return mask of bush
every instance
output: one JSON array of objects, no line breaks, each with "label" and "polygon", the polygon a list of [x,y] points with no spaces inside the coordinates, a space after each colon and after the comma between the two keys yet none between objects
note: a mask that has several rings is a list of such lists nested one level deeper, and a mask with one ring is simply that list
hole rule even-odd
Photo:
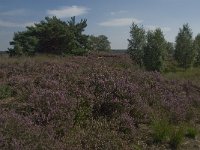
[{"label": "bush", "polygon": [[82,100],[78,105],[78,107],[75,111],[75,115],[74,122],[75,125],[84,125],[89,118],[91,118],[92,110],[90,106],[89,102],[85,101]]},{"label": "bush", "polygon": [[7,85],[0,85],[0,99],[2,99],[6,98],[11,97],[12,93],[11,87]]},{"label": "bush", "polygon": [[71,53],[76,56],[82,56],[88,52],[87,50],[82,48],[78,48],[78,49],[71,50],[73,51]]}]

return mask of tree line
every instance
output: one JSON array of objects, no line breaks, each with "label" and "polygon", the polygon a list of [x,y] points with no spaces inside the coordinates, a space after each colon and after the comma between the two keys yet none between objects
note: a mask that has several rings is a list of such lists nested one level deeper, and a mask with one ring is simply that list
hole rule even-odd
[{"label": "tree line", "polygon": [[[111,49],[110,43],[108,39],[105,35],[101,35],[97,36],[84,34],[85,29],[87,26],[87,19],[81,19],[80,22],[76,22],[76,17],[71,17],[68,21],[63,21],[54,16],[55,17],[47,17],[39,23],[37,23],[32,26],[27,26],[25,31],[15,33],[13,39],[10,43],[13,47],[8,49],[9,56],[31,56],[39,53],[63,55],[69,55],[67,54],[78,55],[83,55],[91,51],[110,51]],[[178,66],[186,69],[191,67],[200,65],[200,33],[193,39],[192,31],[188,24],[184,24],[182,28],[179,29],[179,33],[177,34],[175,43],[171,43],[166,40],[162,31],[160,28],[153,30],[146,31],[143,26],[133,23],[130,29],[130,39],[128,39],[128,53],[134,62],[136,62],[140,67],[144,68],[149,71],[164,71],[167,67],[168,64],[175,61]]]},{"label": "tree line", "polygon": [[54,16],[55,17],[47,17],[39,23],[37,23],[32,26],[27,26],[25,31],[15,33],[13,39],[9,44],[13,47],[8,49],[8,51],[10,56],[20,56],[24,55],[29,56],[34,55],[37,53],[53,54],[64,55],[69,54],[78,55],[82,55],[92,50],[95,51],[108,51],[111,49],[109,39],[104,35],[96,36],[83,34],[87,25],[87,19],[82,19],[77,23],[74,17],[67,21],[63,21]]},{"label": "tree line", "polygon": [[181,67],[186,69],[191,67],[200,65],[200,34],[199,34],[193,39],[192,31],[188,24],[184,24],[182,28],[179,29],[179,33],[177,34],[175,43],[171,43],[166,41],[164,37],[163,33],[160,28],[154,29],[156,30],[151,30],[146,32],[143,26],[142,25],[140,26],[134,23],[133,23],[130,29],[130,39],[128,39],[128,52],[133,61],[135,62],[141,67],[145,68],[146,70],[153,71],[163,71],[166,69],[167,63],[171,63],[168,61],[176,61],[178,67]]}]

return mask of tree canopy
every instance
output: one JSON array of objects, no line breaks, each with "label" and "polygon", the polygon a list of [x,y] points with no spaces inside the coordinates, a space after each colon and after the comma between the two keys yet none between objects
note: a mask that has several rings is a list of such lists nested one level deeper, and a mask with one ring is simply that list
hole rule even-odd
[{"label": "tree canopy", "polygon": [[195,65],[200,66],[200,34],[198,34],[195,38],[194,43],[194,47],[196,51]]},{"label": "tree canopy", "polygon": [[89,38],[89,46],[91,51],[110,51],[111,49],[110,43],[107,37],[104,35],[95,36],[91,35]]},{"label": "tree canopy", "polygon": [[144,65],[147,70],[152,71],[162,71],[164,66],[164,62],[166,51],[166,41],[162,32],[159,28],[154,31],[148,31],[147,34],[147,43],[145,47],[144,54]]},{"label": "tree canopy", "polygon": [[176,38],[176,43],[174,56],[180,67],[187,68],[191,67],[193,64],[195,60],[195,49],[193,43],[192,35],[192,31],[188,24],[184,24],[182,28],[179,29],[179,32]]},{"label": "tree canopy", "polygon": [[87,50],[87,40],[88,36],[84,34],[83,33],[83,32],[87,26],[87,20],[85,19],[81,19],[81,21],[77,23],[76,24],[75,17],[73,17],[68,21],[66,22],[59,19],[55,17],[49,18],[51,17],[46,17],[45,20],[44,20],[39,23],[38,23],[33,26],[29,26],[26,31],[20,32],[15,33],[14,36],[13,41],[10,42],[11,45],[13,45],[13,48],[9,49],[10,56],[15,55],[32,55],[36,53],[45,53],[60,54],[77,53],[77,50],[80,50],[82,52],[86,52]]},{"label": "tree canopy", "polygon": [[130,29],[130,39],[128,39],[128,52],[130,56],[137,64],[141,66],[143,65],[143,61],[144,49],[146,42],[146,38],[145,31],[143,27],[139,27],[137,24],[133,23]]},{"label": "tree canopy", "polygon": [[144,30],[143,26],[138,26],[137,24],[133,23],[130,29],[130,39],[128,39],[128,52],[133,61],[137,63],[140,67],[144,67],[146,69],[150,71],[159,71],[163,70],[164,66],[164,61],[166,53],[167,53],[166,48],[167,43],[161,30],[162,29],[157,28],[157,29],[153,31],[148,31],[146,34],[145,28]]}]

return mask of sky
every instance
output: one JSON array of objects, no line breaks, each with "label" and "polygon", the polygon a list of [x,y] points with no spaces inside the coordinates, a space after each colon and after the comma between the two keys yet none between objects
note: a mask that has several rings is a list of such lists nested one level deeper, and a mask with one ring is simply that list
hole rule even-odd
[{"label": "sky", "polygon": [[111,43],[111,49],[126,49],[128,44],[127,40],[129,36],[130,27],[133,22],[143,26],[146,30],[153,30],[158,27],[162,29],[166,39],[170,42],[174,42],[177,34],[184,23],[188,23],[193,32],[193,36],[196,36],[200,31],[200,21],[199,17],[200,13],[200,0],[98,0],[100,1],[94,0],[0,0],[0,50],[7,50],[15,32],[26,30],[25,26],[30,26],[41,21],[47,16],[56,16],[65,21],[76,15],[77,21],[83,19],[87,19],[88,26],[86,27],[85,34],[98,36],[99,35],[106,35]]}]

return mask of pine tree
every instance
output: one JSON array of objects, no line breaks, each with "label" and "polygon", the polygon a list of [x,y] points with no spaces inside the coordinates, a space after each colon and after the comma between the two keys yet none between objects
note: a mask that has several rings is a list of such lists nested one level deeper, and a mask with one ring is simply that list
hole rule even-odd
[{"label": "pine tree", "polygon": [[15,33],[13,39],[14,40],[9,43],[14,47],[9,49],[9,50],[10,55],[18,55],[16,54],[20,51],[16,48],[20,46],[22,50],[21,49],[20,54],[22,51],[23,55],[32,55],[36,53],[40,53],[63,54],[82,54],[87,52],[87,42],[88,36],[84,34],[83,33],[83,32],[87,25],[87,20],[82,20],[76,24],[75,17],[72,17],[71,20],[70,20],[66,22],[59,19],[55,17],[49,18],[51,17],[46,17],[44,21],[43,19],[40,23],[38,23],[33,26],[28,26],[26,31]]}]

